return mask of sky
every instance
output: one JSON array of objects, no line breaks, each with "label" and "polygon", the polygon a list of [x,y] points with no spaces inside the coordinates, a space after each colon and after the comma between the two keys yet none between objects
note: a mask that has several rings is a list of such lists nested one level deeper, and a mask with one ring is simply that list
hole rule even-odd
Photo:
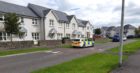
[{"label": "sky", "polygon": [[[51,8],[57,10],[65,12],[70,15],[77,15],[75,16],[79,19],[88,20],[93,24],[95,28],[105,26],[118,26],[120,25],[121,15],[121,4],[122,0],[1,0],[7,2],[16,4],[24,6],[27,6],[29,2],[30,3],[31,3],[47,7],[47,8]],[[125,24],[131,24],[137,27],[138,26],[140,26],[140,0],[126,0],[125,5]]]}]

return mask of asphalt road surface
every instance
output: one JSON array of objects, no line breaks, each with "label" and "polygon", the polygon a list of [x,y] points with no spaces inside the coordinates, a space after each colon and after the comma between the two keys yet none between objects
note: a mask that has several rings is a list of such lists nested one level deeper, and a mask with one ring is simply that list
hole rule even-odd
[{"label": "asphalt road surface", "polygon": [[[118,43],[108,42],[110,43],[100,44],[95,45],[95,47],[85,48],[78,48],[64,49],[60,48],[62,49],[54,49],[51,51],[47,51],[41,52],[30,54],[21,55],[6,57],[0,57],[0,73],[30,73],[32,71],[42,68],[51,66],[67,61],[69,61],[76,58],[84,56],[95,53],[100,52],[102,52],[108,49],[115,47],[119,45]],[[125,41],[125,43],[128,43],[133,41],[135,40],[129,40]]]}]

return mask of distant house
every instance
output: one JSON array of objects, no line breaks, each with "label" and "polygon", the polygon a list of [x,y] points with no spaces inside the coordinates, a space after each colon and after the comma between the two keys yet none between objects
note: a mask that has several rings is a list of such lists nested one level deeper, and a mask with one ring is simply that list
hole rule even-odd
[{"label": "distant house", "polygon": [[133,26],[129,24],[128,24],[124,26],[124,33],[127,37],[130,36],[135,36],[135,29],[137,29]]},{"label": "distant house", "polygon": [[108,28],[109,27],[102,27],[101,30],[101,34],[103,38],[106,38],[107,34],[106,36]]},{"label": "distant house", "polygon": [[107,30],[107,34],[106,32],[107,37],[112,38],[116,33],[116,27],[114,26],[109,27]]}]

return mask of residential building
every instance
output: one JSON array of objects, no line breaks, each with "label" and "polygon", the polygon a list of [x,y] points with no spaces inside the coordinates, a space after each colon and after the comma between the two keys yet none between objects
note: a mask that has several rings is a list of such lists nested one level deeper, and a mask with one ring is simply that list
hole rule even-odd
[{"label": "residential building", "polygon": [[108,27],[102,27],[101,30],[101,34],[103,38],[106,38],[107,36],[107,31]]},{"label": "residential building", "polygon": [[133,26],[129,24],[128,24],[124,26],[124,34],[128,37],[129,36],[133,36],[134,38],[135,34],[135,29],[137,29]]},{"label": "residential building", "polygon": [[89,21],[81,20],[79,21],[76,17],[75,15],[67,15],[66,13],[52,9],[37,5],[33,4],[28,4],[28,6],[26,7],[13,4],[5,2],[0,1],[0,35],[0,41],[9,41],[9,35],[5,32],[4,27],[4,23],[3,25],[4,19],[4,14],[7,13],[16,13],[20,18],[21,25],[19,26],[21,27],[20,31],[25,33],[24,36],[17,35],[13,35],[13,40],[15,41],[40,40],[61,40],[63,36],[64,37],[68,37],[72,39],[76,38],[87,37],[92,38],[93,32],[93,26]]},{"label": "residential building", "polygon": [[108,28],[107,31],[107,37],[112,38],[116,33],[116,28],[113,26],[112,26]]}]

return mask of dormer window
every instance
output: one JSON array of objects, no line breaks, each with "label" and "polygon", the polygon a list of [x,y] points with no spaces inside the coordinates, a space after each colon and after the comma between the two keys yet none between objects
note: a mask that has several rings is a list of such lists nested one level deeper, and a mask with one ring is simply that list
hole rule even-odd
[{"label": "dormer window", "polygon": [[4,16],[0,14],[0,21],[4,21]]},{"label": "dormer window", "polygon": [[36,19],[32,19],[32,24],[36,24],[34,25],[38,24],[38,20]]}]

